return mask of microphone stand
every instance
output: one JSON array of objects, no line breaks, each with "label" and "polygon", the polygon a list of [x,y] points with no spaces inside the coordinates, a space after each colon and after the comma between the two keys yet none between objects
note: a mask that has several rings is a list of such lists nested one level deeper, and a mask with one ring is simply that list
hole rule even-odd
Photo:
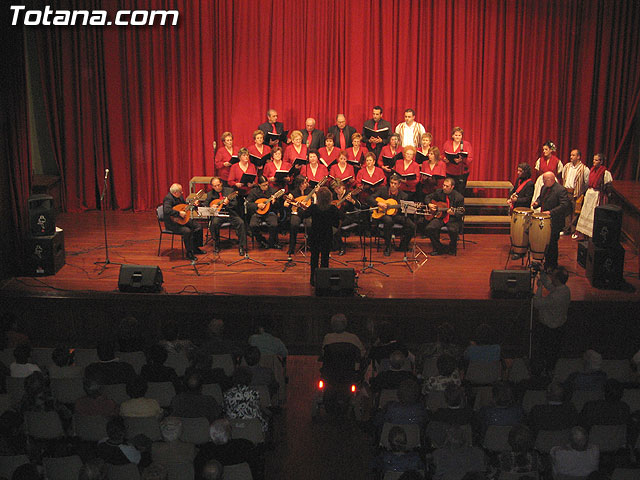
[{"label": "microphone stand", "polygon": [[107,182],[109,174],[109,169],[105,169],[105,174],[103,188],[102,193],[100,198],[100,202],[102,211],[103,223],[104,236],[105,246],[105,261],[98,261],[94,262],[94,265],[103,265],[98,273],[99,276],[107,269],[108,265],[122,265],[122,263],[115,262],[111,262],[109,258],[108,243],[107,229],[106,216],[106,209],[105,205],[106,201],[106,194],[108,185]]},{"label": "microphone stand", "polygon": [[[346,263],[357,263],[362,262],[362,268],[361,273],[363,274],[370,270],[374,271],[381,274],[386,277],[390,276],[378,268],[374,265],[372,257],[373,235],[371,231],[369,231],[369,240],[368,244],[369,248],[369,262],[367,265],[367,260],[366,251],[367,247],[366,242],[366,218],[364,214],[365,213],[373,211],[378,209],[374,208],[363,209],[357,211],[360,215],[359,219],[360,223],[361,235],[362,260],[351,260]],[[379,261],[375,261],[379,263],[384,263]]]},{"label": "microphone stand", "polygon": [[[229,267],[242,262],[247,261],[259,264],[266,267],[266,264],[260,261],[253,258],[249,255],[248,248],[248,244],[246,249],[245,247],[245,256],[228,264]],[[247,206],[247,202],[245,197],[244,202],[244,216],[246,219],[248,215]],[[249,225],[250,221],[246,224]]]},{"label": "microphone stand", "polygon": [[[220,258],[219,253],[216,259],[215,257],[212,261],[198,261],[197,257],[193,260],[186,264],[180,265],[175,266],[171,267],[172,270],[180,268],[188,267],[192,267],[197,276],[201,276],[198,270],[197,265],[209,265],[216,262]],[[199,217],[200,215],[196,206],[195,211]]]},{"label": "microphone stand", "polygon": [[[389,261],[383,262],[383,265],[397,264],[400,263],[404,264],[408,268],[411,273],[413,273],[413,270],[408,260],[406,251],[403,251],[403,260]],[[406,203],[401,203],[400,206],[401,211],[403,211],[405,218],[405,225],[407,219],[408,213],[408,209]],[[400,241],[404,243],[404,238]]]}]

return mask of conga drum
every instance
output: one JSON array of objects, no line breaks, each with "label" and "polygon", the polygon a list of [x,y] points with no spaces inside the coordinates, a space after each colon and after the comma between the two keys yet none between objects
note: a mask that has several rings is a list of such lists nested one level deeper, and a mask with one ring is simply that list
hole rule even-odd
[{"label": "conga drum", "polygon": [[529,228],[533,211],[532,209],[524,207],[518,207],[513,210],[511,219],[510,232],[512,251],[518,254],[526,254],[529,244]]},{"label": "conga drum", "polygon": [[550,241],[551,233],[551,218],[549,214],[541,213],[533,213],[531,217],[531,221],[529,229],[529,241],[532,260],[543,261],[545,256],[545,251]]}]

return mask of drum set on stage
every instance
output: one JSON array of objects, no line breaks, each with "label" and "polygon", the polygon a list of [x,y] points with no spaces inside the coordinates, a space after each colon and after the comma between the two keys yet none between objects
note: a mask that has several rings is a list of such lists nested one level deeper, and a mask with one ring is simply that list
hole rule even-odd
[{"label": "drum set on stage", "polygon": [[510,226],[510,232],[511,246],[507,260],[507,265],[512,255],[520,257],[527,266],[532,262],[542,263],[544,259],[546,250],[550,242],[551,232],[551,218],[549,214],[539,212],[535,213],[533,209],[524,207],[518,207],[513,209]]}]

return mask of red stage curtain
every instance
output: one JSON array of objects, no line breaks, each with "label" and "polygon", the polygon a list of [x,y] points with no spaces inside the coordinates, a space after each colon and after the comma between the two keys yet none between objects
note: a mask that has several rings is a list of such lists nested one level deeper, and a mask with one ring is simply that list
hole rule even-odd
[{"label": "red stage curtain", "polygon": [[580,148],[586,156],[601,151],[608,155],[616,178],[631,178],[638,143],[632,125],[640,104],[640,4],[635,0],[529,0],[519,1],[437,0],[414,2],[398,0],[327,1],[293,0],[218,0],[214,2],[171,0],[80,2],[58,2],[58,7],[103,8],[113,14],[120,8],[180,10],[179,26],[36,29],[28,32],[42,41],[45,91],[52,95],[47,108],[56,108],[50,115],[60,136],[56,150],[63,168],[68,210],[96,208],[104,167],[113,171],[110,207],[121,209],[150,209],[161,200],[173,180],[186,185],[192,175],[213,174],[212,143],[224,130],[233,132],[236,145],[249,145],[254,128],[264,121],[267,108],[276,108],[287,130],[303,127],[306,116],[314,116],[323,130],[334,124],[335,114],[345,112],[348,122],[360,131],[374,104],[383,105],[384,115],[394,126],[402,120],[404,108],[415,108],[418,120],[434,135],[436,145],[443,145],[454,125],[461,125],[476,154],[471,179],[513,179],[517,162],[534,163],[545,140],[554,139],[565,162],[571,148]]}]

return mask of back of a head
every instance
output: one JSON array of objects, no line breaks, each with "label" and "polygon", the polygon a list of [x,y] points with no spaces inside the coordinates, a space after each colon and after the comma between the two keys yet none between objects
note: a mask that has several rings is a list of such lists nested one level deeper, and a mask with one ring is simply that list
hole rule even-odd
[{"label": "back of a head", "polygon": [[158,365],[163,365],[166,361],[168,357],[167,351],[162,345],[158,344],[154,344],[149,347],[146,352],[146,358],[148,363]]},{"label": "back of a head", "polygon": [[546,395],[548,402],[564,402],[565,390],[563,385],[558,382],[553,382],[548,385]]},{"label": "back of a head", "polygon": [[168,472],[166,468],[161,464],[157,463],[153,463],[146,467],[140,476],[141,480],[168,480]]},{"label": "back of a head", "polygon": [[608,379],[605,383],[603,388],[605,400],[609,402],[616,402],[622,400],[624,392],[624,388],[622,384],[618,380],[614,379]]},{"label": "back of a head", "polygon": [[496,406],[505,407],[511,406],[514,402],[514,398],[512,390],[510,385],[506,382],[502,381],[499,381],[494,383],[492,390],[493,399]]},{"label": "back of a head", "polygon": [[246,386],[250,385],[253,376],[252,372],[249,368],[245,367],[239,367],[234,371],[233,378],[233,385],[242,385]]},{"label": "back of a head", "polygon": [[347,326],[347,319],[345,315],[341,313],[337,313],[339,314],[334,314],[331,318],[331,328],[333,332],[337,333],[341,333],[345,331]]},{"label": "back of a head", "polygon": [[224,469],[222,465],[219,461],[215,460],[208,460],[204,465],[201,472],[199,472],[199,480],[221,480],[223,477]]},{"label": "back of a head", "polygon": [[126,388],[127,393],[132,399],[136,398],[140,398],[144,397],[148,389],[148,385],[146,380],[140,375],[136,375],[127,383]]},{"label": "back of a head", "polygon": [[553,272],[553,276],[555,279],[557,284],[561,284],[563,285],[567,283],[569,276],[568,270],[564,267],[562,266],[558,266]]},{"label": "back of a head", "polygon": [[444,322],[437,327],[437,339],[439,343],[446,344],[451,344],[455,343],[456,336],[454,326],[447,322]]},{"label": "back of a head", "polygon": [[396,370],[400,370],[403,368],[406,358],[405,354],[401,350],[397,350],[392,352],[389,358],[390,364],[391,369]]},{"label": "back of a head", "polygon": [[220,337],[223,335],[224,329],[224,324],[223,320],[214,318],[210,322],[208,326],[208,332],[210,336],[216,337]]},{"label": "back of a head", "polygon": [[53,349],[52,356],[53,363],[59,367],[63,367],[71,365],[72,363],[73,356],[70,354],[68,349],[62,346],[59,346]]},{"label": "back of a head", "polygon": [[186,390],[192,393],[199,393],[201,389],[203,381],[202,376],[197,372],[191,372],[185,380],[185,384]]},{"label": "back of a head", "polygon": [[475,331],[474,340],[480,345],[486,345],[493,344],[493,336],[491,327],[487,323],[483,323],[478,325]]},{"label": "back of a head", "polygon": [[577,426],[571,429],[570,442],[571,447],[575,450],[580,451],[586,450],[588,443],[588,433],[583,427]]},{"label": "back of a head", "polygon": [[389,431],[388,436],[388,442],[392,452],[401,452],[407,450],[407,436],[405,430],[401,427],[396,425],[392,427]]},{"label": "back of a head", "polygon": [[115,359],[115,345],[113,341],[107,340],[103,340],[105,341],[100,341],[97,345],[97,355],[100,361],[107,361]]},{"label": "back of a head", "polygon": [[516,453],[525,453],[531,450],[534,445],[534,438],[530,429],[524,425],[520,424],[515,426],[509,431],[508,442],[512,449]]},{"label": "back of a head", "polygon": [[107,423],[106,427],[106,431],[109,438],[112,442],[118,444],[124,441],[126,434],[126,428],[123,417],[112,417]]},{"label": "back of a head", "polygon": [[452,375],[456,368],[456,361],[454,357],[450,355],[446,354],[441,354],[438,358],[436,362],[437,369],[440,375],[447,377]]},{"label": "back of a head", "polygon": [[21,343],[14,348],[13,354],[17,364],[23,364],[27,363],[31,355],[31,346],[26,343]]},{"label": "back of a head", "polygon": [[79,473],[78,480],[107,480],[107,466],[103,459],[99,458],[92,458],[87,460],[81,468]]},{"label": "back of a head", "polygon": [[27,463],[16,468],[13,473],[11,480],[37,480],[42,478],[36,466],[30,463]]},{"label": "back of a head", "polygon": [[160,429],[162,437],[165,442],[173,442],[179,439],[182,433],[183,427],[182,420],[178,417],[170,417],[163,419],[160,425]]},{"label": "back of a head", "polygon": [[260,361],[261,353],[258,347],[253,346],[249,346],[245,351],[244,356],[246,362],[248,366],[253,366],[258,365],[259,361]]},{"label": "back of a head", "polygon": [[445,441],[445,447],[454,448],[460,448],[464,446],[468,443],[464,430],[458,425],[452,425],[447,429]]},{"label": "back of a head", "polygon": [[99,397],[103,390],[101,384],[95,378],[91,377],[85,377],[83,380],[83,388],[87,396],[91,398],[95,398]]},{"label": "back of a head", "polygon": [[463,407],[465,399],[465,395],[464,388],[461,386],[453,383],[449,383],[445,388],[444,392],[444,396],[447,406],[452,408]]},{"label": "back of a head", "polygon": [[399,401],[403,404],[413,404],[417,403],[420,399],[420,387],[416,380],[410,379],[406,379],[401,382],[398,388],[397,394]]},{"label": "back of a head", "polygon": [[586,371],[594,371],[602,369],[602,355],[594,350],[590,349],[583,354],[584,367]]},{"label": "back of a head", "polygon": [[164,340],[169,341],[173,341],[177,340],[178,336],[178,326],[177,322],[173,319],[168,319],[163,322],[161,329]]},{"label": "back of a head", "polygon": [[209,434],[212,441],[215,445],[222,445],[226,444],[230,441],[232,429],[229,420],[225,418],[221,418],[214,421],[211,425],[209,430]]}]

